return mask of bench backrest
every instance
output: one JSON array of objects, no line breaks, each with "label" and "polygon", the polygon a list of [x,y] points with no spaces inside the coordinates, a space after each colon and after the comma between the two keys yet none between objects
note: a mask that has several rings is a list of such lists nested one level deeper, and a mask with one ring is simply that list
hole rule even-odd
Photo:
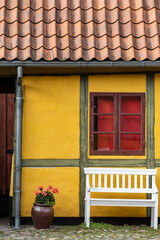
[{"label": "bench backrest", "polygon": [[152,193],[156,191],[158,191],[155,182],[155,178],[157,170],[155,169],[133,169],[123,168],[125,169],[117,168],[84,168],[84,171],[86,175],[86,187],[91,189],[89,190],[92,192],[119,192],[124,193],[122,192],[133,193]]}]

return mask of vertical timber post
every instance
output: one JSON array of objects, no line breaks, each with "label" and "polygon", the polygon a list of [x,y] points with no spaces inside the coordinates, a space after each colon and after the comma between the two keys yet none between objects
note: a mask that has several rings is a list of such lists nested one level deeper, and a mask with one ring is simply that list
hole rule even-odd
[{"label": "vertical timber post", "polygon": [[22,67],[18,65],[17,72],[16,91],[16,99],[15,118],[16,119],[15,126],[16,131],[15,134],[15,140],[16,138],[15,147],[15,162],[14,166],[15,180],[14,192],[15,198],[14,197],[15,211],[15,229],[19,229],[20,227],[20,222],[21,202],[21,169],[22,149],[22,110],[23,106],[22,87],[22,76],[23,78]]},{"label": "vertical timber post", "polygon": [[155,115],[154,97],[154,74],[147,74],[147,168],[155,168],[155,151],[154,146],[155,148],[154,137],[154,133]]},{"label": "vertical timber post", "polygon": [[88,163],[88,76],[81,76],[80,79],[80,217],[84,217],[84,206],[85,188],[85,180],[84,167],[87,167]]},{"label": "vertical timber post", "polygon": [[[150,169],[154,169],[155,167],[155,145],[154,134],[155,116],[155,112],[154,93],[154,74],[152,73],[148,73],[147,76],[147,160],[146,167]],[[150,210],[150,208],[147,208],[147,217],[149,217],[151,213]],[[150,198],[149,194],[146,198]],[[150,186],[151,184],[151,178],[150,180]]]}]

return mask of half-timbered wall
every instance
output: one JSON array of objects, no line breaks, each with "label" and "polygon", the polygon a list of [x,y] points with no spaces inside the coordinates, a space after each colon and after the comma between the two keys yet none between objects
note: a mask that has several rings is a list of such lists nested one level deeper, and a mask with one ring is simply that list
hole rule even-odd
[{"label": "half-timbered wall", "polygon": [[[23,125],[22,166],[22,216],[30,216],[30,210],[34,201],[34,192],[39,184],[45,187],[49,184],[53,185],[59,188],[60,192],[56,197],[55,216],[64,217],[73,217],[84,216],[84,187],[85,182],[83,168],[86,167],[125,167],[152,168],[160,166],[158,156],[158,141],[159,137],[158,133],[159,129],[158,125],[159,117],[158,102],[159,80],[155,80],[156,89],[154,85],[154,74],[115,74],[111,75],[69,76],[37,77],[24,77],[23,82],[24,108],[23,106]],[[133,156],[113,156],[102,155],[94,156],[89,154],[90,105],[90,92],[117,92],[144,93],[146,106],[145,109],[145,155]],[[100,208],[98,210],[92,207],[91,216],[138,217],[144,217],[147,213],[146,209],[127,208],[124,212],[124,208]],[[154,120],[155,122],[155,133],[154,130]],[[147,197],[142,194],[141,197]],[[158,174],[157,179],[160,179]]]}]

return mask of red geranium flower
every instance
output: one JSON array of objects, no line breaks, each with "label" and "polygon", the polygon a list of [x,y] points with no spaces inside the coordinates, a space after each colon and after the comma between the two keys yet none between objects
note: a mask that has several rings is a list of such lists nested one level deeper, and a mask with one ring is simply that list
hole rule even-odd
[{"label": "red geranium flower", "polygon": [[53,188],[52,191],[54,193],[58,193],[60,191],[56,188]]},{"label": "red geranium flower", "polygon": [[40,194],[39,191],[35,191],[35,195],[39,195]]},{"label": "red geranium flower", "polygon": [[48,187],[50,191],[52,188],[52,186],[50,185]]},{"label": "red geranium flower", "polygon": [[48,192],[44,191],[41,193],[45,196],[48,194],[46,193]]},{"label": "red geranium flower", "polygon": [[47,185],[49,186],[44,189],[44,187],[40,186],[38,186],[38,191],[33,192],[35,193],[35,203],[41,204],[45,204],[50,206],[54,206],[55,204],[55,199],[54,194],[59,192],[60,191],[56,188],[54,188],[50,185]]}]

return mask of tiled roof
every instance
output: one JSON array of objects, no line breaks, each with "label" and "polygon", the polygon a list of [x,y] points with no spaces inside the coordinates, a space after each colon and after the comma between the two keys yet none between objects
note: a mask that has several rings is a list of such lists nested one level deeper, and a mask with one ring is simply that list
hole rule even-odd
[{"label": "tiled roof", "polygon": [[75,61],[80,59],[87,61],[94,59],[101,61],[106,59],[114,61],[121,59],[127,61],[134,59],[141,61],[146,59],[153,60],[160,58],[160,0],[0,0],[0,59],[12,60],[17,59],[22,60],[31,59],[35,61],[42,59],[49,61],[56,59],[62,61],[69,59]]}]

